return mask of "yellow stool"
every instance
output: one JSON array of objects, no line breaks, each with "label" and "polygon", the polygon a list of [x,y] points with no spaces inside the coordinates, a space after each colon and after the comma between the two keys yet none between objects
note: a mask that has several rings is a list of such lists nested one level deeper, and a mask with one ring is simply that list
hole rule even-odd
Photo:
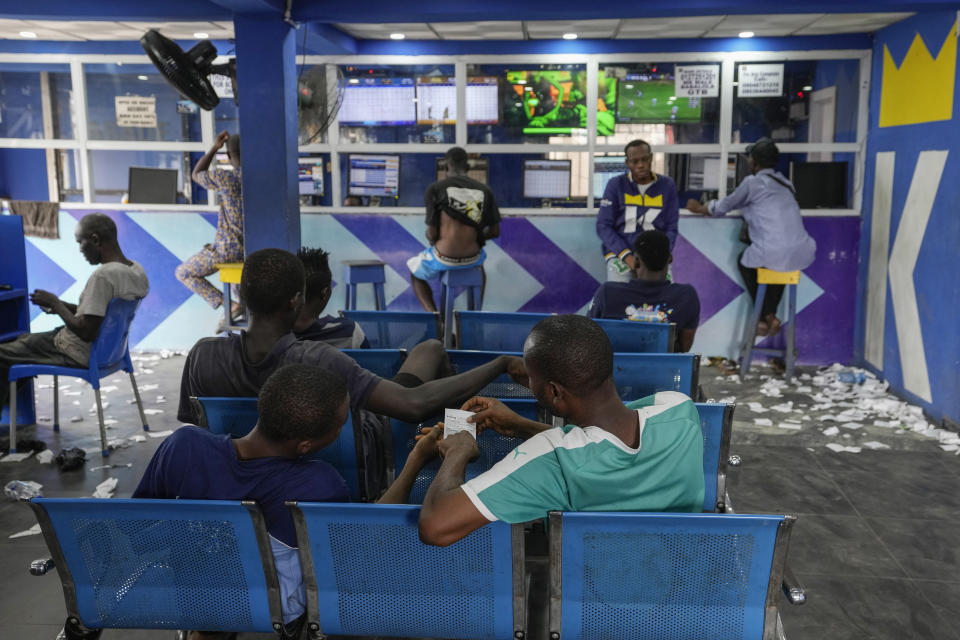
[{"label": "yellow stool", "polygon": [[[790,382],[793,374],[796,354],[795,349],[795,323],[797,287],[800,280],[801,271],[779,272],[759,267],[757,275],[758,288],[754,307],[751,319],[747,324],[741,349],[741,360],[740,373],[741,379],[748,373],[752,357],[754,353],[769,355],[782,356],[785,362],[785,381]],[[788,315],[786,319],[786,345],[785,349],[753,347],[756,336],[756,329],[761,314],[766,291],[768,285],[785,285],[788,290]]]},{"label": "yellow stool", "polygon": [[218,270],[219,274],[219,278],[223,286],[224,329],[227,331],[243,329],[247,326],[246,321],[234,325],[231,315],[232,299],[231,295],[232,291],[232,285],[240,286],[243,264],[241,261],[236,263],[218,263],[214,265]]}]

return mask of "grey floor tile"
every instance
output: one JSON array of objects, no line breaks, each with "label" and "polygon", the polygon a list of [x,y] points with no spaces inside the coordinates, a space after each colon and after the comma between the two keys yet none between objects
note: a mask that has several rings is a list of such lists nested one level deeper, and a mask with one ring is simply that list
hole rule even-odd
[{"label": "grey floor tile", "polygon": [[791,536],[789,552],[789,564],[796,573],[836,576],[876,576],[898,578],[908,577],[865,522],[857,516],[817,515],[801,515],[795,525]]},{"label": "grey floor tile", "polygon": [[917,586],[937,610],[947,623],[952,625],[956,628],[960,628],[960,583],[949,583],[915,580],[914,582]]},{"label": "grey floor tile", "polygon": [[800,574],[807,591],[807,604],[797,607],[781,604],[780,609],[787,640],[894,640],[917,639],[956,640],[955,627],[948,624],[911,581],[898,579],[813,576]]},{"label": "grey floor tile", "polygon": [[960,477],[949,469],[942,451],[926,453],[911,451],[863,451],[858,454],[835,453],[827,450],[811,454],[835,482],[862,516],[955,520],[960,512]]},{"label": "grey floor tile", "polygon": [[876,533],[896,560],[903,566],[910,577],[921,579],[950,581],[960,583],[960,552],[957,547],[958,543],[957,532],[960,527],[960,512],[955,522],[892,518],[868,518],[867,522]]},{"label": "grey floor tile", "polygon": [[854,510],[829,474],[823,471],[803,448],[780,447],[741,446],[731,452],[742,456],[741,465],[728,470],[728,491],[736,512],[751,513],[831,514],[854,515]]},{"label": "grey floor tile", "polygon": [[12,640],[28,639],[31,640],[55,640],[62,626],[61,624],[52,625],[44,624],[40,625],[26,624],[19,622],[3,621],[3,636]]}]

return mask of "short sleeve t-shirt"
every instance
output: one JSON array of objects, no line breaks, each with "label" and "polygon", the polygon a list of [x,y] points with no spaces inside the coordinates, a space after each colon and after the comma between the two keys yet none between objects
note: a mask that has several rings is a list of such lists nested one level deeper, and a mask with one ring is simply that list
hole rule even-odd
[{"label": "short sleeve t-shirt", "polygon": [[254,500],[263,513],[279,578],[282,610],[285,624],[302,615],[306,601],[293,521],[284,501],[335,502],[349,501],[349,492],[343,479],[333,467],[324,461],[274,457],[240,460],[230,436],[213,434],[206,430],[192,426],[183,426],[162,442],[150,462],[132,498],[154,499]]},{"label": "short sleeve t-shirt", "polygon": [[699,298],[694,287],[688,284],[672,283],[666,280],[656,281],[634,280],[625,283],[608,282],[601,285],[595,294],[587,315],[594,318],[625,319],[631,315],[626,308],[632,306],[641,311],[645,311],[644,318],[653,321],[676,323],[678,330],[695,329],[699,326],[700,308]]},{"label": "short sleeve t-shirt", "polygon": [[240,460],[230,436],[213,434],[207,430],[193,426],[183,426],[163,441],[151,460],[134,494],[133,498],[175,499],[255,500],[262,509],[269,534],[288,546],[297,547],[295,531],[289,511],[284,505],[285,501],[339,502],[349,500],[349,493],[345,481],[333,467],[324,461],[274,457]]},{"label": "short sleeve t-shirt", "polygon": [[524,442],[489,470],[464,484],[462,488],[476,508],[488,519],[517,523],[544,517],[550,511],[638,511],[701,512],[704,499],[703,442],[699,416],[690,398],[680,392],[660,392],[629,404],[639,415],[639,446],[633,450],[608,431],[596,426],[580,427],[569,425],[544,431]]},{"label": "short sleeve t-shirt", "polygon": [[[430,185],[425,193],[426,223],[429,227],[439,225],[441,211],[445,211],[453,218],[465,224],[470,224],[479,230],[500,222],[501,216],[492,191],[484,184],[465,176],[451,176]],[[478,232],[478,241],[482,247],[484,241],[482,234]]]},{"label": "short sleeve t-shirt", "polygon": [[[111,300],[118,297],[127,300],[145,297],[149,291],[149,282],[143,267],[135,261],[128,265],[121,262],[109,262],[98,267],[87,281],[78,301],[76,315],[81,316],[86,315],[103,317]],[[54,339],[55,346],[62,352],[78,362],[87,365],[92,344],[83,340],[67,327],[63,327],[56,335]]]},{"label": "short sleeve t-shirt", "polygon": [[238,335],[202,339],[190,350],[183,368],[178,411],[178,419],[186,423],[196,424],[199,418],[194,412],[189,400],[190,396],[203,397],[255,397],[272,372],[283,365],[298,363],[314,365],[339,374],[345,381],[349,392],[351,407],[357,409],[363,407],[374,388],[382,378],[359,366],[353,359],[326,343],[315,341],[298,341],[292,332],[279,339],[268,354],[259,362],[252,362],[247,359],[244,347],[245,331]]}]

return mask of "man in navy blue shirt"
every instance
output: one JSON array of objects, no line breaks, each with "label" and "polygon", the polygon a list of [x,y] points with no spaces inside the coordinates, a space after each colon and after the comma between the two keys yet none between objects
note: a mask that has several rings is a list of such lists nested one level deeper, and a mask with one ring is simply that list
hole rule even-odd
[{"label": "man in navy blue shirt", "polygon": [[587,316],[597,318],[624,319],[677,323],[676,352],[687,352],[691,348],[699,322],[700,304],[695,288],[688,284],[676,284],[667,280],[667,269],[672,260],[669,237],[658,229],[640,233],[634,242],[633,255],[637,258],[635,268],[631,270],[633,279],[628,283],[612,282],[603,283],[595,295]]},{"label": "man in navy blue shirt", "polygon": [[653,155],[649,143],[639,139],[629,142],[624,149],[627,171],[611,179],[606,186],[596,219],[596,231],[601,241],[607,267],[607,281],[629,282],[631,278],[630,271],[636,268],[636,257],[631,251],[636,238],[642,231],[656,229],[663,231],[668,237],[671,251],[675,243],[678,232],[679,209],[676,185],[670,177],[655,174],[652,170]]},{"label": "man in navy blue shirt", "polygon": [[[320,341],[341,349],[371,348],[361,326],[347,317],[320,316],[330,299],[332,291],[332,275],[329,265],[329,253],[319,248],[301,248],[296,255],[304,265],[306,279],[305,300],[292,330],[298,341]],[[455,374],[441,341],[433,339],[420,342],[409,351],[398,373],[391,379],[402,386],[413,387],[438,378]]]},{"label": "man in navy blue shirt", "polygon": [[[236,500],[255,500],[263,511],[280,580],[284,622],[290,624],[304,612],[305,600],[294,525],[285,501],[336,502],[350,500],[346,483],[334,467],[324,461],[304,457],[334,442],[348,416],[349,395],[346,383],[337,373],[306,364],[291,364],[278,369],[265,381],[258,398],[259,421],[248,435],[233,440],[227,435],[216,435],[196,426],[183,426],[162,443],[151,460],[133,498]],[[399,476],[379,501],[383,503],[402,503],[408,500],[410,490],[421,468],[435,456],[437,430],[430,430],[415,446]],[[195,631],[191,638],[219,637]]]}]

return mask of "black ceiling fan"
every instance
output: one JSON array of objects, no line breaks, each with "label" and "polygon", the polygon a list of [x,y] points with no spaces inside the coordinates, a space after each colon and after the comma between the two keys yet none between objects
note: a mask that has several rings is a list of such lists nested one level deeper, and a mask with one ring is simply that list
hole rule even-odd
[{"label": "black ceiling fan", "polygon": [[216,65],[212,64],[217,55],[217,48],[208,40],[202,40],[184,53],[179,45],[152,29],[147,31],[140,40],[141,45],[158,70],[173,87],[185,98],[191,100],[205,110],[211,110],[219,104],[219,99],[208,77],[212,74],[228,76],[233,86],[234,96],[237,96],[235,59],[231,59],[228,63]]}]

